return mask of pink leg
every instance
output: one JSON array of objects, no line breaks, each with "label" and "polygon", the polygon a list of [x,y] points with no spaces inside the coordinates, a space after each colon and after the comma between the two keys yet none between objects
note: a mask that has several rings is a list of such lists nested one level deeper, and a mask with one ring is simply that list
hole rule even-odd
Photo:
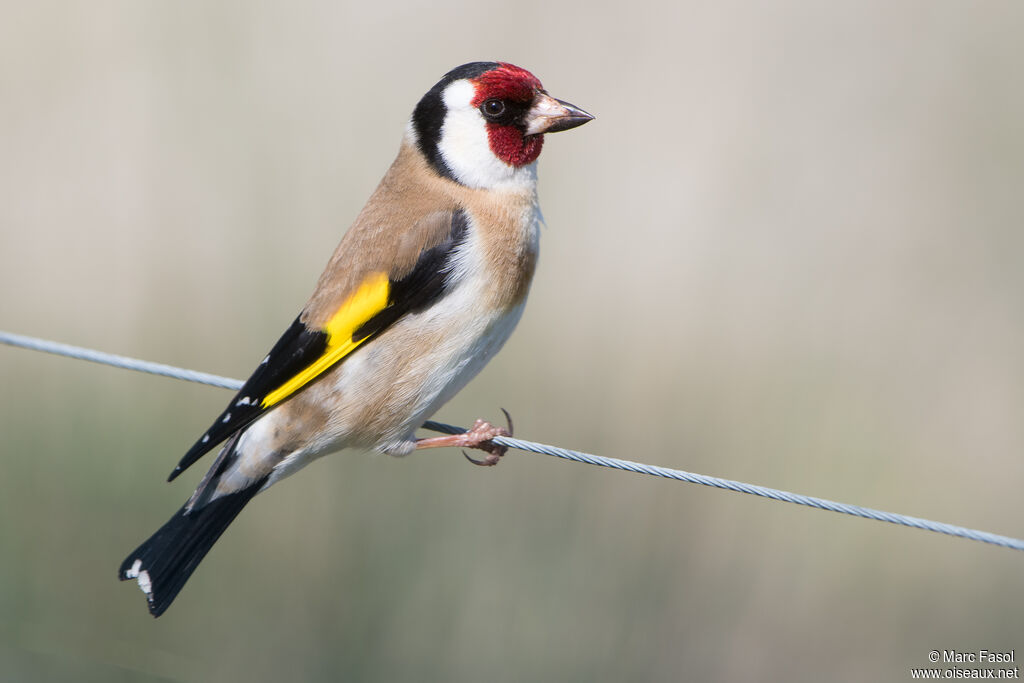
[{"label": "pink leg", "polygon": [[502,409],[508,422],[509,430],[497,427],[481,419],[477,419],[472,428],[461,434],[420,439],[416,440],[416,449],[447,447],[470,448],[485,451],[488,455],[481,460],[474,459],[463,453],[468,460],[476,465],[487,466],[495,466],[507,450],[507,447],[494,444],[492,440],[496,437],[512,435],[512,421],[506,410]]}]

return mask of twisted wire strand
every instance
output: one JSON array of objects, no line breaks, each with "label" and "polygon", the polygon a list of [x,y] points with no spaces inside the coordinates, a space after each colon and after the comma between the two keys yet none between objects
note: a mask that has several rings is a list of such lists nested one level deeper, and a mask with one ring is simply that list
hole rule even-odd
[{"label": "twisted wire strand", "polygon": [[[707,486],[883,522],[949,535],[1017,550],[1024,551],[1024,540],[969,528],[785,491],[732,480],[597,455],[509,437],[495,437],[494,443],[511,448],[555,457],[577,462]],[[141,372],[234,390],[239,390],[244,382],[235,379],[37,338],[0,331],[0,343],[9,345]],[[450,434],[463,433],[464,428],[428,420],[422,427],[429,430]]]}]

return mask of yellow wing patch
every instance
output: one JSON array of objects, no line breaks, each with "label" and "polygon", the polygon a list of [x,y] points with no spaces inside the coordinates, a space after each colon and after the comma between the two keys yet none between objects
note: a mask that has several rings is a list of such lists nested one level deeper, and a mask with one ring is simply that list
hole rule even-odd
[{"label": "yellow wing patch", "polygon": [[352,338],[355,331],[387,306],[390,287],[386,273],[375,273],[368,277],[331,318],[325,327],[328,336],[327,347],[322,356],[265,397],[262,402],[262,408],[269,408],[290,396],[320,375],[359,346],[365,339],[353,342]]}]

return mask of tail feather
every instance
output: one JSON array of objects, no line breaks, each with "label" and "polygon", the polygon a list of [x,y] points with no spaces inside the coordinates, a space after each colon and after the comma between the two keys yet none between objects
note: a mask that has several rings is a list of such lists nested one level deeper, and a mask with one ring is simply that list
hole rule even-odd
[{"label": "tail feather", "polygon": [[150,614],[159,617],[171,604],[196,568],[224,531],[265,483],[264,479],[240,491],[220,497],[199,508],[189,510],[186,504],[169,521],[125,559],[118,572],[120,580],[135,579],[147,597]]}]

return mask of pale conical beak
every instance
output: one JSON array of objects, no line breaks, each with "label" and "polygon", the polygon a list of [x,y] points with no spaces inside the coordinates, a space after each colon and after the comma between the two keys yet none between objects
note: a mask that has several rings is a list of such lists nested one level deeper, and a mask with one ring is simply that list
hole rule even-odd
[{"label": "pale conical beak", "polygon": [[526,129],[525,134],[532,135],[562,131],[577,127],[596,118],[588,113],[572,104],[554,98],[544,93],[540,93],[525,118]]}]

